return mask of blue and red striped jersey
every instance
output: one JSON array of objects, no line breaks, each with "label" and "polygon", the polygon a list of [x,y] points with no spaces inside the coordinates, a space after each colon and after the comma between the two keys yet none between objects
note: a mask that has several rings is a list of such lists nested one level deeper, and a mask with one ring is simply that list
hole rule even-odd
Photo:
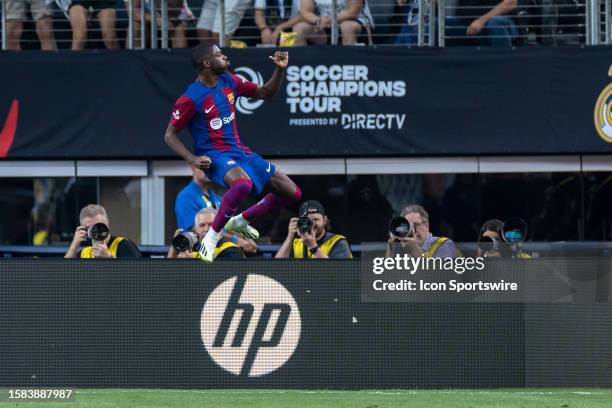
[{"label": "blue and red striped jersey", "polygon": [[225,151],[240,150],[248,154],[252,153],[250,149],[242,144],[237,130],[234,105],[237,97],[243,96],[252,97],[257,89],[257,84],[242,79],[229,72],[221,74],[215,87],[207,87],[198,80],[192,83],[182,95],[176,101],[172,111],[170,124],[175,127],[181,129],[187,125],[195,141],[195,154],[202,155],[211,150]]}]

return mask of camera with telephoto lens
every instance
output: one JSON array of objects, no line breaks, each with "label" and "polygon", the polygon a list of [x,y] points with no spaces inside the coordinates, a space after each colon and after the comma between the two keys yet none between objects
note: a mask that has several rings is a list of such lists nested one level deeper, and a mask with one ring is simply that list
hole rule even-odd
[{"label": "camera with telephoto lens", "polygon": [[500,247],[500,243],[498,239],[497,239],[493,237],[483,236],[479,239],[478,243],[478,247],[483,253],[498,252],[499,252]]},{"label": "camera with telephoto lens", "polygon": [[107,239],[110,233],[109,227],[103,223],[98,223],[92,225],[87,228],[87,239],[82,242],[83,246],[92,246],[94,242],[102,242]]},{"label": "camera with telephoto lens", "polygon": [[396,238],[411,238],[415,236],[414,226],[410,223],[403,217],[395,217],[390,221],[389,226],[389,231],[395,239],[396,243],[400,241]]},{"label": "camera with telephoto lens", "polygon": [[479,238],[478,247],[483,254],[489,254],[496,251],[502,258],[516,258],[520,256],[522,243],[525,239],[527,234],[527,223],[522,219],[517,217],[513,217],[504,222],[501,229],[499,238],[494,237],[482,236]]},{"label": "camera with telephoto lens", "polygon": [[184,231],[172,239],[172,245],[177,252],[182,252],[192,250],[197,246],[199,241],[197,236],[194,232],[188,231]]},{"label": "camera with telephoto lens", "polygon": [[300,218],[299,216],[297,223],[297,227],[298,231],[302,234],[308,233],[312,228],[313,226],[313,221],[307,216],[301,216]]},{"label": "camera with telephoto lens", "polygon": [[507,242],[511,244],[515,244],[520,243],[524,241],[527,234],[527,224],[522,218],[514,217],[507,220],[504,224],[502,230],[502,238]]}]

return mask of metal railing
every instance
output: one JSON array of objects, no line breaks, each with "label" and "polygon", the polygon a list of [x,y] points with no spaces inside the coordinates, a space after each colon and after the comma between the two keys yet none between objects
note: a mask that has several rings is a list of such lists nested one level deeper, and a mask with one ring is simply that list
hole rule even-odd
[{"label": "metal railing", "polygon": [[[567,0],[563,2],[550,0],[538,0],[519,5],[510,15],[515,29],[511,36],[512,45],[598,45],[611,43],[610,24],[611,0]],[[445,0],[432,0],[437,3],[438,15],[438,26],[448,28],[448,23],[459,14],[464,21],[464,28],[480,16],[474,13],[470,14],[470,10],[464,7],[452,6]],[[450,43],[487,45],[486,40],[490,40],[503,35],[478,35],[458,34],[454,33],[449,35],[447,30],[442,29],[438,38],[438,46],[445,47]],[[425,27],[418,27],[425,30]]]},{"label": "metal railing", "polygon": [[[204,39],[213,39],[223,46],[265,46],[255,17],[256,11],[252,0],[240,10],[227,9],[225,0],[217,0],[221,18],[214,35],[206,34],[197,26],[202,9],[194,6],[190,9],[185,0],[125,0],[116,10],[116,29],[114,34],[119,47],[130,49],[178,48],[192,46]],[[482,10],[459,6],[457,0],[368,0],[359,18],[362,22],[362,31],[355,45],[375,44],[441,47],[456,45],[488,45],[490,41],[505,35],[484,30],[479,33],[467,33],[467,27],[481,15]],[[612,43],[612,0],[531,0],[510,13],[513,24],[512,45],[595,45]],[[73,47],[73,31],[69,19],[69,12],[58,7],[64,0],[57,0],[51,4],[52,11],[54,40],[60,50]],[[342,24],[336,17],[342,10],[337,0],[331,0],[328,10],[314,12],[331,16],[331,23],[326,34],[327,44],[336,45],[341,43]],[[99,26],[97,10],[89,10],[89,20],[87,48],[105,48],[105,34]],[[22,48],[37,48],[36,22],[27,13],[20,42]],[[0,0],[2,7],[2,49],[16,48],[7,30],[6,7],[7,0]],[[300,11],[298,7],[293,7],[290,15],[285,16],[285,21]]]},{"label": "metal railing", "polygon": [[[538,258],[561,257],[566,258],[609,258],[612,253],[612,242],[606,241],[559,241],[555,242],[522,242],[521,250],[531,254]],[[47,245],[43,246],[21,245],[0,245],[0,259],[21,258],[62,258],[68,249],[69,245]],[[170,247],[166,245],[136,245],[144,258],[165,258]],[[259,258],[272,259],[282,244],[259,244],[257,254],[249,258]],[[464,255],[475,255],[476,247],[476,242],[466,243],[461,243],[455,242]],[[362,244],[349,244],[354,257],[359,258],[366,247]],[[370,252],[374,249],[384,251],[387,243],[368,243],[367,248]],[[248,258],[238,262],[249,262]]]},{"label": "metal railing", "polygon": [[588,38],[586,26],[590,17],[585,9],[585,3],[576,2],[571,4],[547,4],[546,0],[541,0],[539,4],[532,3],[521,5],[506,16],[497,18],[496,27],[489,30],[485,28],[477,33],[472,32],[468,34],[468,27],[481,16],[474,9],[462,7],[448,6],[446,1],[438,0],[439,15],[438,24],[444,22],[446,26],[445,35],[439,37],[438,45],[442,47],[449,45],[490,45],[497,40],[507,40],[507,45],[551,45],[584,44]]}]

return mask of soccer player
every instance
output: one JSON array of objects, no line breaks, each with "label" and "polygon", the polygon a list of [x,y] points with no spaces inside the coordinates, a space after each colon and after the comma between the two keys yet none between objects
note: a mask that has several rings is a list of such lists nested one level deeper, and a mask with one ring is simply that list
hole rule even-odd
[{"label": "soccer player", "polygon": [[[241,96],[258,99],[271,100],[277,93],[281,85],[288,62],[288,52],[277,52],[270,58],[276,66],[273,76],[262,86],[244,80],[228,71],[229,60],[216,45],[204,43],[194,48],[192,52],[192,63],[197,72],[197,78],[175,103],[164,139],[169,147],[190,164],[205,171],[206,175],[215,183],[230,188],[223,196],[212,226],[202,240],[200,256],[203,261],[212,262],[214,251],[223,228],[230,232],[237,232],[250,239],[257,239],[260,233],[248,223],[255,218],[300,200],[301,192],[298,186],[272,164],[241,143],[237,130],[234,104],[237,98]],[[253,190],[259,195],[265,187],[270,192],[260,201],[236,216],[239,205]],[[191,153],[177,137],[178,132],[187,125],[195,141],[195,154]]]}]

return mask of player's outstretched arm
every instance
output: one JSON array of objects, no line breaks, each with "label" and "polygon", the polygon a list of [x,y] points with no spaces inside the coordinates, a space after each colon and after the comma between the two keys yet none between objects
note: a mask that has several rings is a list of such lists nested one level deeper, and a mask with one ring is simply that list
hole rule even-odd
[{"label": "player's outstretched arm", "polygon": [[288,52],[276,51],[274,55],[269,57],[273,62],[277,66],[271,78],[263,86],[259,86],[256,90],[253,97],[257,99],[270,100],[277,94],[283,81],[285,71],[289,61]]},{"label": "player's outstretched arm", "polygon": [[210,158],[206,156],[196,156],[189,151],[177,136],[180,129],[172,125],[168,125],[164,138],[165,142],[171,149],[185,160],[191,165],[202,170],[209,168],[211,164]]}]

